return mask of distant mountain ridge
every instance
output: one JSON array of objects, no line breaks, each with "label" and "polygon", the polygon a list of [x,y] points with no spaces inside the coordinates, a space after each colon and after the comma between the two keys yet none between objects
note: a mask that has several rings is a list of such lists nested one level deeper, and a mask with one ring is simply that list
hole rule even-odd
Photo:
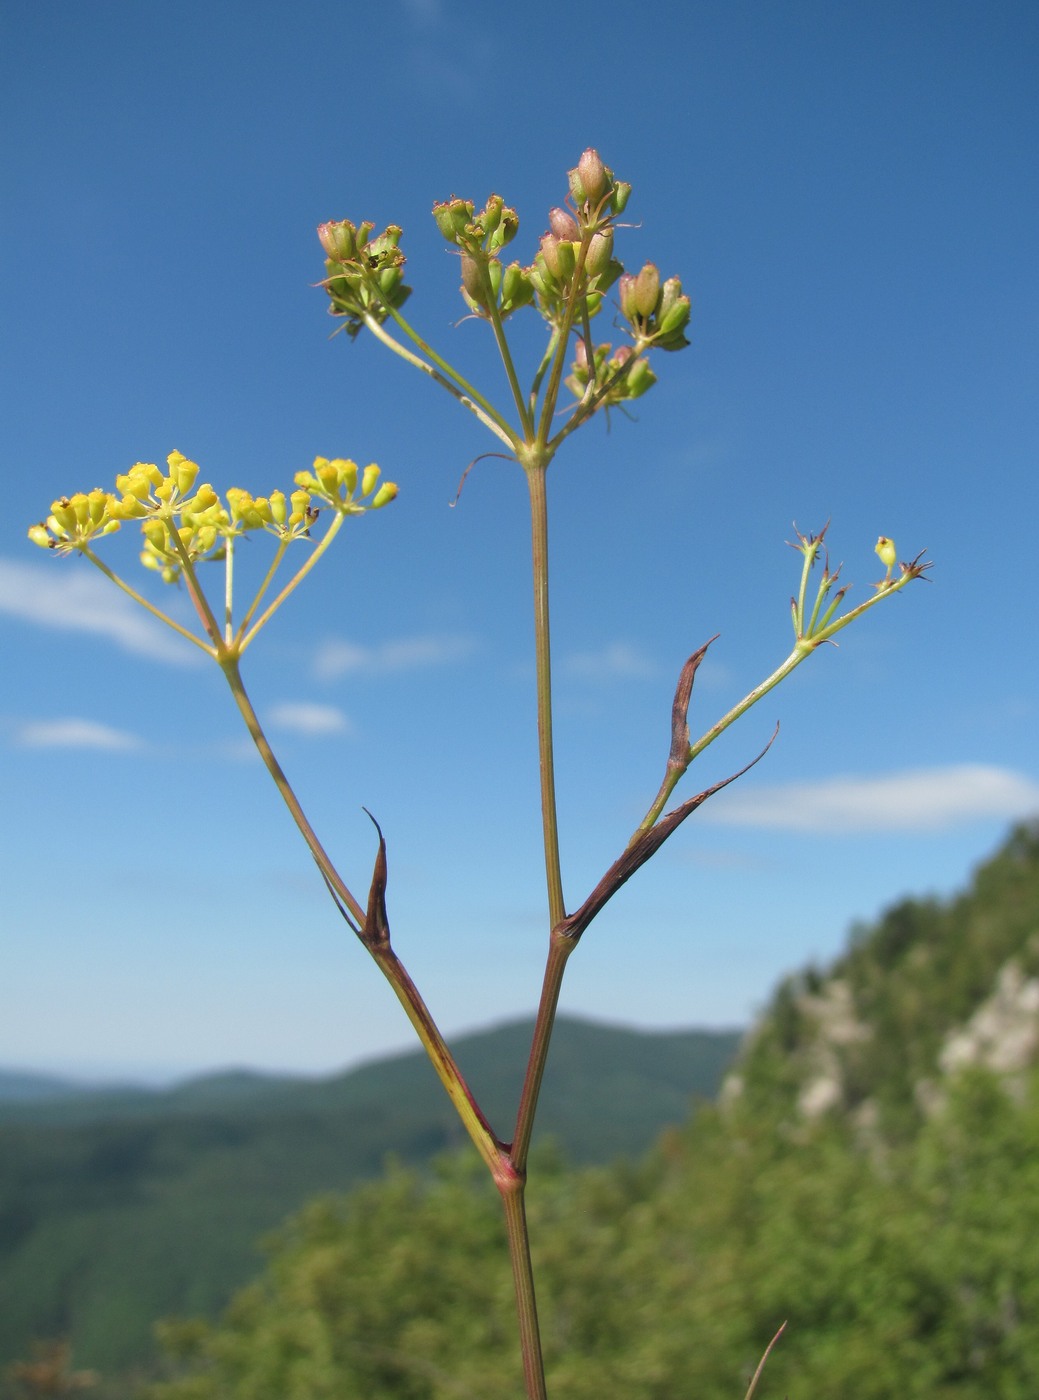
[{"label": "distant mountain ridge", "polygon": [[91,1092],[90,1087],[79,1084],[70,1079],[44,1073],[0,1068],[0,1104],[46,1101],[50,1099],[72,1097],[84,1092]]},{"label": "distant mountain ridge", "polygon": [[[170,1313],[215,1311],[258,1268],[256,1241],[317,1193],[339,1191],[380,1174],[389,1156],[418,1165],[467,1141],[452,1108],[421,1049],[317,1081],[235,1072],[204,1076],[167,1089],[80,1089],[27,1100],[16,1075],[7,1080],[23,1097],[0,1102],[0,1364],[26,1353],[31,1337],[72,1336],[80,1353],[111,1370],[132,1364],[147,1351],[153,1320]],[[666,1125],[686,1120],[697,1097],[713,1097],[741,1036],[735,1031],[641,1032],[563,1017],[557,1025],[536,1136],[553,1138],[573,1161],[594,1164],[643,1153]],[[533,1022],[517,1022],[456,1039],[452,1048],[492,1123],[508,1137],[516,1107]]]},{"label": "distant mountain ridge", "polygon": [[223,1070],[188,1076],[167,1086],[150,1086],[129,1080],[89,1084],[69,1078],[31,1072],[0,1070],[0,1122],[72,1123],[126,1117],[237,1106],[291,1086],[325,1081],[321,1078],[268,1073],[244,1069]]},{"label": "distant mountain ridge", "polygon": [[10,1069],[0,1066],[0,1104],[16,1102],[36,1102],[104,1095],[139,1096],[149,1099],[201,1080],[260,1080],[265,1082],[304,1081],[315,1076],[275,1074],[247,1069],[224,1070],[179,1076],[166,1085],[152,1086],[137,1080],[131,1075],[119,1079],[102,1076],[91,1082],[65,1075],[31,1070]]},{"label": "distant mountain ridge", "polygon": [[[144,1118],[173,1118],[211,1112],[258,1116],[281,1112],[372,1111],[378,1115],[386,1096],[403,1094],[409,1101],[436,1084],[423,1051],[416,1048],[369,1061],[344,1071],[321,1076],[274,1074],[245,1069],[222,1070],[189,1077],[163,1089],[131,1084],[86,1085],[56,1076],[0,1069],[0,1123],[66,1126]],[[556,1119],[568,1146],[593,1159],[601,1155],[594,1147],[585,1154],[571,1130],[573,1111],[553,1115],[552,1101],[579,1095],[623,1120],[633,1113],[639,1121],[683,1116],[692,1095],[713,1096],[721,1070],[732,1059],[742,1030],[680,1031],[639,1030],[561,1015],[554,1034],[555,1059],[543,1111]],[[515,1109],[533,1022],[518,1020],[458,1037],[452,1047],[490,1116],[505,1119]],[[455,1120],[446,1099],[432,1095],[434,1111],[455,1129]]]}]

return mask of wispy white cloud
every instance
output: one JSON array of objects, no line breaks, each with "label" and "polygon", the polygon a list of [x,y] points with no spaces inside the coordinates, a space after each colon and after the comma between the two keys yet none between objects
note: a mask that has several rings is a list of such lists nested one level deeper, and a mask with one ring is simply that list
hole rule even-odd
[{"label": "wispy white cloud", "polygon": [[626,642],[616,641],[597,650],[575,653],[564,659],[564,668],[569,674],[580,679],[596,682],[617,679],[648,677],[658,674],[658,667],[634,646]]},{"label": "wispy white cloud", "polygon": [[352,732],[352,725],[343,711],[334,706],[308,702],[284,702],[271,708],[269,712],[270,722],[273,726],[309,737],[324,737],[336,734],[346,734]]},{"label": "wispy white cloud", "polygon": [[443,0],[403,0],[403,7],[408,18],[414,23],[425,26],[431,26],[439,24],[443,17],[444,11]]},{"label": "wispy white cloud", "polygon": [[883,831],[935,831],[963,825],[981,819],[1013,820],[1039,811],[1039,784],[1021,773],[990,765],[962,764],[874,776],[841,776],[823,781],[757,788],[729,788],[710,800],[702,810],[702,820],[719,824],[826,834],[848,834]]},{"label": "wispy white cloud", "polygon": [[464,636],[431,635],[389,641],[369,648],[343,639],[327,641],[319,648],[314,661],[314,673],[320,679],[332,679],[346,674],[385,675],[446,664],[464,659],[475,649],[473,640]]},{"label": "wispy white cloud", "polygon": [[0,612],[40,627],[97,635],[134,654],[174,664],[193,664],[195,649],[174,634],[118,590],[96,570],[81,560],[49,561],[49,565],[33,565],[0,559]]},{"label": "wispy white cloud", "polygon": [[22,747],[51,748],[73,748],[115,751],[125,751],[143,747],[143,741],[133,734],[88,719],[69,717],[54,720],[26,722],[15,728],[15,742]]}]

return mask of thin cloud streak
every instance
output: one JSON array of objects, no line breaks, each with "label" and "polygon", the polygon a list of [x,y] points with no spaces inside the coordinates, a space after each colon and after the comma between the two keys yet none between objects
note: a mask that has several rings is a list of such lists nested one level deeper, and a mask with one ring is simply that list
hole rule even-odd
[{"label": "thin cloud streak", "polygon": [[408,18],[415,24],[425,27],[432,27],[440,24],[443,19],[443,6],[440,0],[403,0],[403,7]]},{"label": "thin cloud streak", "polygon": [[308,737],[327,737],[331,735],[351,733],[353,728],[346,714],[336,706],[307,702],[284,702],[271,708],[269,718],[272,726]]},{"label": "thin cloud streak", "polygon": [[0,611],[29,624],[60,630],[98,635],[132,654],[179,665],[194,665],[193,647],[175,636],[122,593],[91,566],[76,558],[63,561],[51,560],[49,568],[0,559]]},{"label": "thin cloud streak", "polygon": [[628,642],[616,641],[594,651],[575,653],[566,658],[563,664],[567,673],[577,678],[595,682],[608,680],[652,677],[658,673],[658,668],[635,647]]},{"label": "thin cloud streak", "polygon": [[813,783],[797,783],[754,789],[728,789],[704,805],[700,819],[717,825],[740,826],[818,834],[852,834],[891,831],[931,832],[964,826],[983,819],[1015,820],[1039,811],[1039,784],[1022,774],[990,765],[962,764],[876,776],[842,776]]},{"label": "thin cloud streak", "polygon": [[19,746],[38,748],[72,748],[114,751],[136,750],[143,747],[143,741],[133,734],[84,718],[68,717],[54,720],[26,722],[15,730],[15,741]]},{"label": "thin cloud streak", "polygon": [[447,664],[465,659],[474,649],[474,641],[467,637],[430,635],[391,641],[370,647],[343,640],[331,640],[321,645],[314,659],[313,668],[315,676],[322,680],[334,679],[346,674],[380,676]]}]

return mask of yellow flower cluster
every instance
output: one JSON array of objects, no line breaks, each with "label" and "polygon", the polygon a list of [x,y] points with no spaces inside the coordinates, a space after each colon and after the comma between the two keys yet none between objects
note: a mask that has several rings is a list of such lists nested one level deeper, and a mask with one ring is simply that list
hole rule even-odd
[{"label": "yellow flower cluster", "polygon": [[[295,474],[295,484],[343,514],[360,513],[367,509],[378,509],[393,500],[399,492],[395,483],[386,482],[377,487],[381,469],[374,464],[369,464],[362,472],[358,491],[358,467],[355,462],[344,459],[329,459],[316,457],[312,472],[302,471]],[[362,498],[374,492],[372,499],[365,504],[361,503]]]},{"label": "yellow flower cluster", "polygon": [[138,463],[116,478],[117,494],[98,489],[53,501],[48,519],[28,529],[29,538],[38,545],[62,553],[88,550],[93,539],[118,530],[124,521],[140,520],[144,542],[140,561],[171,583],[179,577],[185,563],[224,557],[227,539],[258,529],[266,530],[285,543],[307,535],[322,505],[331,506],[339,515],[356,514],[388,504],[398,493],[394,483],[378,484],[380,468],[370,464],[360,475],[356,463],[342,459],[315,458],[313,471],[296,473],[297,490],[255,497],[242,488],[229,488],[224,503],[210,484],[195,485],[200,468],[177,450],[168,455],[166,474],[154,463]]},{"label": "yellow flower cluster", "polygon": [[51,548],[62,554],[85,548],[94,537],[114,532],[120,528],[121,519],[115,509],[119,503],[112,494],[96,488],[88,493],[77,493],[70,497],[62,497],[52,502],[50,514],[45,521],[30,527],[28,534],[31,541],[44,548]]}]

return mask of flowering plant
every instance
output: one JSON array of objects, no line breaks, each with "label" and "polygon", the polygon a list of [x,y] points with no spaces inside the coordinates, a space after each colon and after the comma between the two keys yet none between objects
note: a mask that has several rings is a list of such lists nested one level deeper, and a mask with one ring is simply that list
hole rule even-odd
[{"label": "flowering plant", "polygon": [[[547,1396],[524,1203],[529,1148],[566,962],[598,913],[690,814],[739,774],[715,783],[667,809],[672,793],[697,757],[748,709],[835,635],[929,569],[921,554],[897,568],[894,544],[882,535],[875,548],[886,570],[870,598],[842,613],[846,590],[830,567],[822,532],[796,536],[802,562],[797,594],[790,602],[795,644],[785,660],[694,742],[687,718],[695,677],[710,642],[693,651],[680,669],[671,710],[671,740],[659,788],[626,845],[582,902],[570,910],[564,903],[555,794],[548,566],[548,468],[567,439],[596,415],[646,395],[657,381],[649,356],[686,348],[691,304],[678,277],[663,278],[651,262],[629,273],[615,255],[616,224],[632,193],[593,150],[586,150],[569,176],[565,205],[553,207],[531,263],[503,262],[503,254],[518,234],[519,215],[495,194],[481,207],[458,197],[433,205],[436,228],[458,254],[463,305],[490,329],[512,396],[507,409],[494,404],[416,331],[401,312],[412,291],[403,281],[402,229],[391,224],[373,238],[375,224],[333,221],[319,227],[330,313],[351,338],[367,332],[454,397],[487,428],[527,480],[531,516],[533,600],[542,827],[549,914],[544,982],[515,1124],[508,1133],[497,1131],[481,1110],[425,1003],[393,948],[386,900],[387,844],[377,824],[377,854],[364,897],[336,869],[312,828],[257,718],[241,677],[241,657],[322,557],[347,522],[392,502],[398,487],[380,479],[379,467],[318,456],[312,470],[295,473],[294,488],[256,497],[241,489],[198,484],[199,467],[177,451],[168,455],[167,470],[141,462],[115,478],[115,491],[81,491],[53,502],[46,519],[28,530],[31,541],[60,555],[80,554],[145,609],[213,659],[223,672],[254,743],[282,795],[342,916],[385,975],[410,1019],[502,1199],[513,1271],[526,1390],[531,1400]],[[141,563],[168,583],[184,585],[197,614],[197,631],[178,623],[112,570],[97,551],[105,537],[136,521],[142,533]],[[273,557],[256,592],[242,610],[236,605],[234,564],[237,541],[252,532],[273,541]],[[523,386],[506,329],[510,317],[530,312],[546,323],[545,349],[528,386]],[[214,596],[203,587],[203,564],[223,563],[223,588]],[[592,323],[612,310],[615,338],[597,340]],[[277,591],[273,589],[290,551],[303,561]],[[823,563],[813,599],[809,585],[814,565]]]}]

